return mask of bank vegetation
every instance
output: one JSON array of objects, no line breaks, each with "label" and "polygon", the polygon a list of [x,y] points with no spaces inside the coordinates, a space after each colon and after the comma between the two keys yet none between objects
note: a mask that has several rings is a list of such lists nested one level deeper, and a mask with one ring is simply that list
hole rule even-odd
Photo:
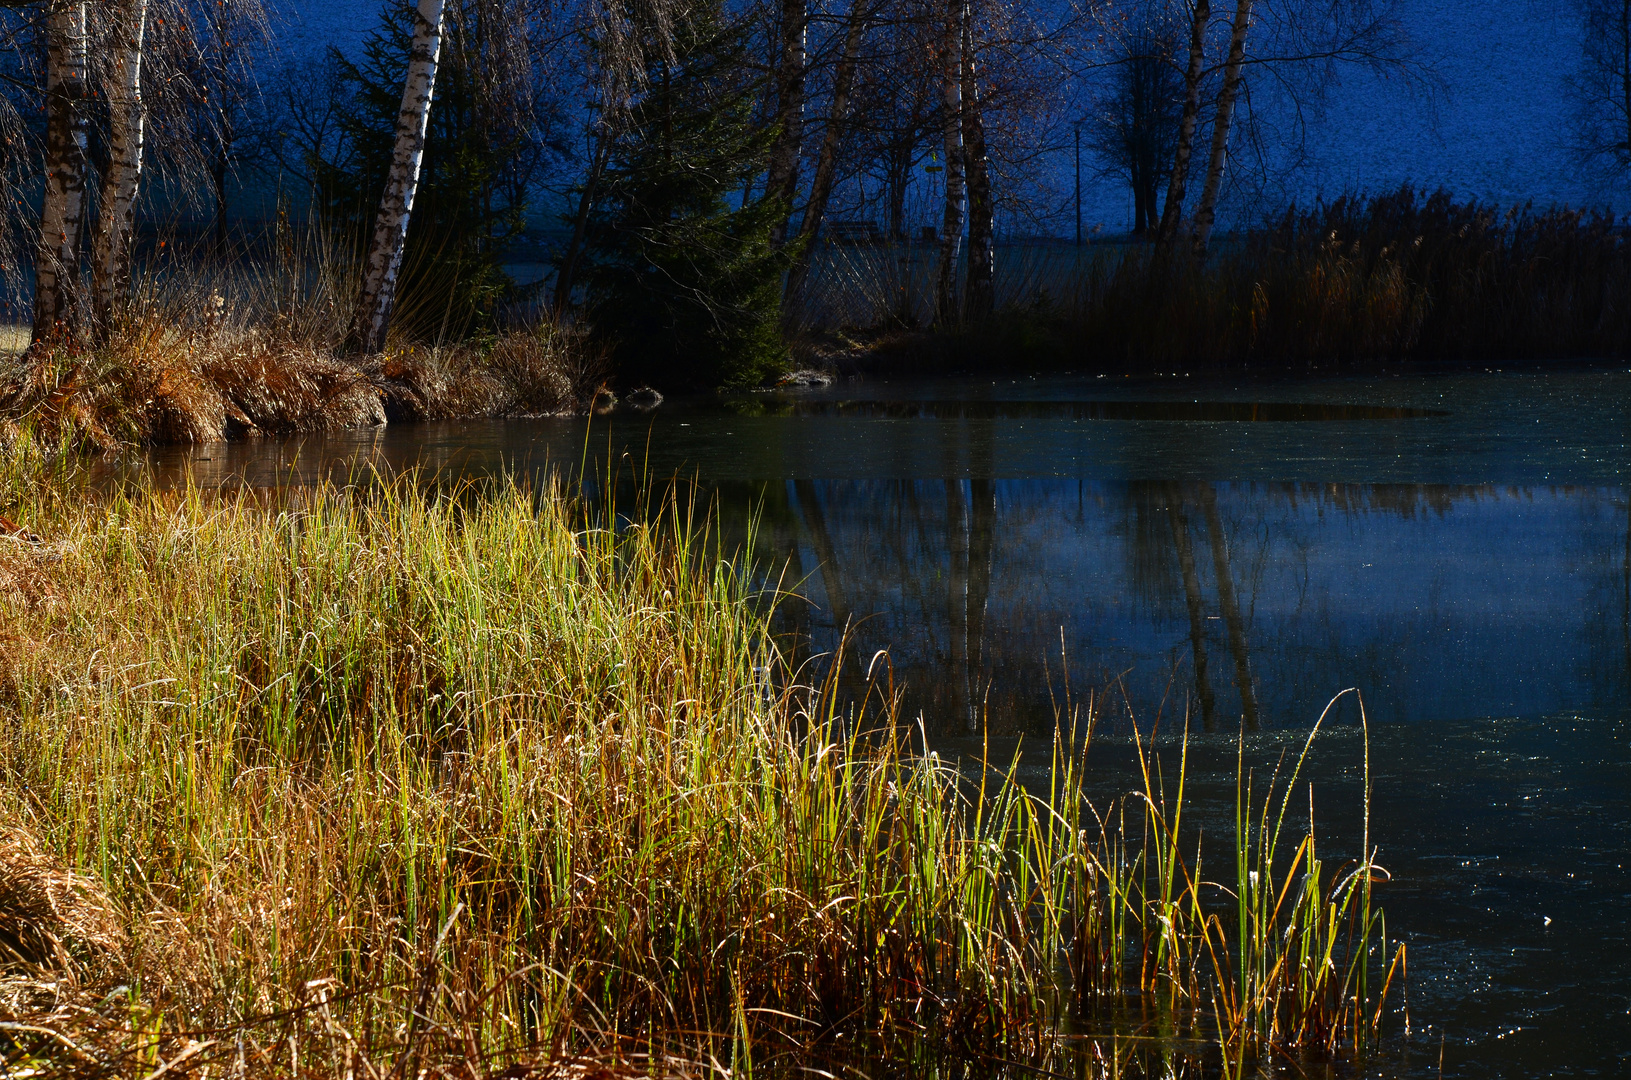
[{"label": "bank vegetation", "polygon": [[1034,780],[1021,784],[1017,760],[943,760],[879,689],[870,713],[840,701],[833,672],[789,670],[768,628],[767,598],[691,507],[676,499],[615,514],[508,481],[440,488],[409,477],[278,492],[86,488],[67,457],[28,467],[22,442],[9,455],[0,567],[0,821],[0,1053],[14,1075],[147,1076],[161,1069],[234,1076],[526,1075],[576,1067],[745,1073],[796,1060],[1044,1058],[1061,1053],[1063,1030],[1092,1033],[1087,1057],[1134,1069],[1177,1058],[1230,1073],[1282,1053],[1321,1061],[1373,1052],[1395,1005],[1403,956],[1381,924],[1372,837],[1338,859],[1317,848],[1296,758],[1268,777],[1242,767],[1233,865],[1202,866],[1185,810],[1183,739],[1140,744],[1145,778],[1121,798],[1087,799],[1095,708],[1071,706],[1056,736],[1021,748]]}]

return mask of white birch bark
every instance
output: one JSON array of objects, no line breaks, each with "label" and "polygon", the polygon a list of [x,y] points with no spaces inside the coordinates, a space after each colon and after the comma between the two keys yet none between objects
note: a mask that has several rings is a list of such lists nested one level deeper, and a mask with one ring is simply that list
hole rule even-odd
[{"label": "white birch bark", "polygon": [[945,190],[935,315],[937,321],[943,323],[955,322],[956,314],[953,287],[964,225],[964,207],[965,187],[962,124],[962,50],[963,0],[948,0],[941,50],[942,72],[942,124]]},{"label": "white birch bark", "polygon": [[808,13],[807,0],[783,0],[781,5],[780,50],[776,75],[777,99],[777,135],[771,149],[767,181],[766,196],[781,199],[785,212],[777,220],[770,239],[778,247],[785,241],[793,200],[796,193],[803,124],[805,86],[807,71],[807,45]]},{"label": "white birch bark", "polygon": [[1181,113],[1178,137],[1164,205],[1157,234],[1158,243],[1168,244],[1177,236],[1187,185],[1187,178],[1198,120],[1200,83],[1203,75],[1206,28],[1210,20],[1210,0],[1195,0],[1192,12],[1190,49],[1184,79],[1184,99]]},{"label": "white birch bark", "polygon": [[967,181],[968,239],[968,262],[965,286],[965,317],[972,322],[988,318],[994,312],[994,204],[978,83],[970,5],[966,2],[963,6],[962,121]]},{"label": "white birch bark", "polygon": [[87,5],[81,0],[54,0],[47,13],[47,83],[48,105],[45,190],[43,199],[40,242],[37,254],[33,340],[38,342],[72,332],[78,288],[79,253],[85,210],[85,167],[88,138],[87,93]]},{"label": "white birch bark", "polygon": [[96,333],[105,337],[130,294],[135,207],[143,166],[145,111],[140,84],[148,0],[125,0],[115,10],[113,76],[109,89],[109,163],[102,187],[98,228],[93,253],[93,308]]},{"label": "white birch bark", "polygon": [[1214,125],[1207,176],[1195,216],[1193,246],[1197,255],[1204,256],[1215,220],[1216,207],[1226,163],[1229,131],[1237,95],[1246,39],[1251,17],[1252,0],[1238,0]]},{"label": "white birch bark", "polygon": [[415,29],[401,107],[398,118],[392,164],[382,197],[364,270],[364,281],[353,327],[353,337],[365,353],[377,352],[383,349],[402,261],[405,240],[421,169],[443,32],[446,0],[419,0],[415,14]]}]

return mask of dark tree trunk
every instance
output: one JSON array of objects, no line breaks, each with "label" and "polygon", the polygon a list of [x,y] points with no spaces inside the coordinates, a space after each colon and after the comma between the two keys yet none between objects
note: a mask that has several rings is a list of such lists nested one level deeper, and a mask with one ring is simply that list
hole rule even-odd
[{"label": "dark tree trunk", "polygon": [[565,310],[570,301],[577,264],[582,252],[594,198],[608,158],[611,144],[610,130],[603,126],[598,136],[596,150],[589,174],[585,181],[574,223],[574,229],[558,270],[552,306],[557,315]]},{"label": "dark tree trunk", "polygon": [[807,62],[805,41],[808,23],[807,0],[782,0],[780,18],[780,47],[775,76],[777,101],[776,112],[777,134],[771,149],[765,195],[782,200],[782,211],[772,232],[772,243],[778,246],[785,241],[796,190],[803,124],[803,115]]},{"label": "dark tree trunk", "polygon": [[800,295],[807,277],[817,235],[822,224],[835,180],[839,154],[848,124],[851,96],[856,73],[858,55],[866,24],[864,5],[868,0],[854,0],[848,21],[843,49],[834,77],[832,108],[826,127],[808,202],[799,229],[800,246],[788,275],[784,302],[791,303]]}]

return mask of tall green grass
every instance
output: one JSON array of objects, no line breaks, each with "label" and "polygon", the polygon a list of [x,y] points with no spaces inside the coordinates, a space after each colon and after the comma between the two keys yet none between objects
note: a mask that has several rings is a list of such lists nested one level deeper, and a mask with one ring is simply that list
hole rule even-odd
[{"label": "tall green grass", "polygon": [[[1043,1054],[1063,1025],[1098,1032],[1110,1055],[1175,1053],[1235,1071],[1270,1052],[1362,1053],[1378,1039],[1385,993],[1370,847],[1339,871],[1316,860],[1311,823],[1289,857],[1281,837],[1296,773],[1267,796],[1246,783],[1240,795],[1239,861],[1228,887],[1205,884],[1193,832],[1183,828],[1185,761],[1169,776],[1155,748],[1140,746],[1141,788],[1097,807],[1085,795],[1093,709],[1076,710],[1053,739],[1023,752],[1050,758],[1046,789],[1020,783],[1018,762],[945,762],[903,716],[858,714],[828,678],[810,687],[784,665],[750,576],[693,509],[672,499],[612,531],[563,496],[510,481],[442,489],[407,478],[270,493],[91,489],[12,454],[2,509],[35,536],[0,541],[0,815],[106,893],[122,924],[123,944],[97,954],[0,1039],[10,1062],[86,1075],[147,1075],[180,1054],[214,1074],[380,1076],[584,1057],[660,1073],[685,1060],[744,1074],[820,1046],[1013,1057]],[[1129,1015],[1159,1032],[1155,1041],[1116,1041]],[[47,978],[39,960],[10,965],[11,979]]]}]

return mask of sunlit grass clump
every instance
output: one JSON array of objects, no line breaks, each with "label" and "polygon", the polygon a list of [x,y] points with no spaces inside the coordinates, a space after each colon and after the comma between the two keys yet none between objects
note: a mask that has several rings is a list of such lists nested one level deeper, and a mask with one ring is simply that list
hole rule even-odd
[{"label": "sunlit grass clump", "polygon": [[1183,859],[1178,814],[1150,779],[1142,796],[1095,812],[1082,795],[1084,739],[1054,742],[1052,791],[1024,792],[1009,774],[941,763],[889,715],[866,720],[784,670],[748,576],[678,504],[607,532],[564,498],[507,481],[449,491],[403,481],[280,493],[102,492],[14,463],[3,514],[18,527],[0,546],[0,882],[0,1010],[9,1016],[0,1047],[9,1061],[86,1075],[147,1075],[182,1056],[215,1075],[413,1075],[444,1062],[484,1075],[513,1063],[588,1057],[663,1072],[682,1059],[740,1071],[767,1055],[845,1040],[1034,1055],[1061,1024],[1131,1002],[1166,1033],[1211,1040],[1213,1061],[1241,1061],[1277,1046],[1341,1052],[1372,1041],[1382,1011],[1369,977],[1373,939],[1369,862],[1329,875],[1312,862],[1312,841],[1281,860],[1245,801],[1238,906]]}]

